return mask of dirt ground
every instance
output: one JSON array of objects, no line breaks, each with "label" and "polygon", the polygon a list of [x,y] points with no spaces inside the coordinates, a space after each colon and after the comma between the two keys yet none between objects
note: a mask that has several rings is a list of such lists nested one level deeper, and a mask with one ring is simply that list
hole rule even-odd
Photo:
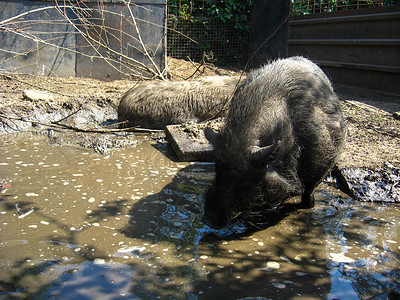
[{"label": "dirt ground", "polygon": [[[123,94],[136,83],[130,80],[118,80],[107,82],[87,78],[53,77],[43,77],[16,75],[0,75],[0,133],[9,133],[32,129],[32,123],[24,122],[17,119],[31,120],[39,122],[33,124],[33,129],[54,122],[80,128],[105,128],[117,120],[116,109]],[[352,168],[381,168],[388,165],[392,165],[396,168],[400,168],[400,121],[396,117],[396,112],[400,112],[400,98],[339,86],[335,88],[341,100],[341,104],[348,128],[348,135],[346,147],[339,163],[341,167]],[[219,75],[237,75],[239,71],[227,70],[213,67],[212,65],[202,66],[198,64],[181,60],[169,59],[168,64],[172,80],[196,79],[200,76]],[[33,100],[24,96],[25,89],[30,89],[50,92],[54,98],[45,100]],[[70,115],[66,120],[62,119]]]}]

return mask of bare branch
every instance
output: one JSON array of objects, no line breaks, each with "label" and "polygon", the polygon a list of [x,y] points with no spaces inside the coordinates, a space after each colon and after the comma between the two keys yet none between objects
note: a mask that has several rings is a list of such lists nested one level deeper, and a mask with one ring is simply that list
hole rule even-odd
[{"label": "bare branch", "polygon": [[135,29],[139,39],[139,41],[144,50],[147,57],[151,62],[153,66],[157,71],[160,76],[163,80],[165,79],[152,58],[148,53],[146,45],[143,43],[141,35],[137,25],[135,16],[134,16],[130,6],[131,2],[130,0],[126,1],[127,0],[124,0],[124,2],[128,9],[130,13],[132,20],[134,24]]},{"label": "bare branch", "polygon": [[164,130],[159,130],[143,128],[134,127],[122,128],[111,129],[97,128],[88,128],[86,129],[58,123],[59,121],[48,123],[32,120],[28,120],[22,117],[12,117],[4,114],[0,114],[0,117],[5,119],[19,121],[24,122],[41,125],[46,127],[70,130],[77,132],[92,133],[112,133],[129,131],[138,132],[161,132]]},{"label": "bare branch", "polygon": [[[21,13],[5,20],[0,21],[0,30],[23,37],[36,43],[36,48],[23,52],[1,49],[0,51],[9,53],[14,55],[0,62],[0,66],[20,56],[25,56],[30,53],[38,50],[41,45],[53,47],[57,49],[81,55],[90,59],[101,59],[107,63],[110,67],[122,74],[129,76],[137,77],[141,79],[152,79],[157,78],[165,80],[165,70],[160,70],[148,48],[141,37],[137,21],[145,22],[157,26],[161,25],[137,18],[134,14],[130,6],[130,1],[123,2],[127,7],[130,15],[126,16],[112,11],[105,10],[104,5],[99,1],[99,8],[90,8],[83,2],[73,2],[65,0],[62,2],[56,0],[54,5],[35,9]],[[58,41],[64,38],[66,33],[80,35],[93,50],[93,54],[82,51],[76,48],[65,46]],[[63,19],[46,21],[40,20],[29,20],[28,15],[41,12],[46,13],[50,10],[56,10]],[[36,28],[41,25],[50,23],[56,25],[62,25],[71,26],[75,32],[64,31],[54,32],[44,32]],[[144,63],[126,55],[124,49],[129,46],[133,48],[144,55],[149,60],[150,64]],[[120,28],[112,28],[106,25],[104,21],[107,15],[119,16],[121,20]],[[134,26],[137,37],[122,30],[122,22]],[[122,44],[119,50],[109,46],[111,38]],[[133,41],[140,46],[129,43],[123,46],[122,42],[124,38]],[[157,54],[157,50],[163,42],[161,38],[156,50],[153,52]],[[70,11],[74,13],[74,19],[70,18]],[[93,16],[93,13],[101,15],[101,17]],[[54,34],[61,35],[55,38]],[[49,38],[44,37],[49,35],[53,37]]]}]

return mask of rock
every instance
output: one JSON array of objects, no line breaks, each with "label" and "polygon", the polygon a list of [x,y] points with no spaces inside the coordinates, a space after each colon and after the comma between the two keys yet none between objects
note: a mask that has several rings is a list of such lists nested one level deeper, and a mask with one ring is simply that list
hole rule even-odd
[{"label": "rock", "polygon": [[393,117],[397,120],[400,120],[400,111],[398,112],[393,113]]},{"label": "rock", "polygon": [[23,93],[24,98],[29,100],[32,101],[40,101],[38,100],[45,101],[53,101],[54,99],[53,95],[49,92],[36,90],[26,89],[25,89]]}]

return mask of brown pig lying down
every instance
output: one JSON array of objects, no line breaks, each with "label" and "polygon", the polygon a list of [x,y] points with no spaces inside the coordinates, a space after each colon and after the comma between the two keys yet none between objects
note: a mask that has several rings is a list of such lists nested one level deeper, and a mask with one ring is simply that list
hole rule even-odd
[{"label": "brown pig lying down", "polygon": [[121,99],[118,109],[118,119],[120,122],[129,121],[122,126],[127,127],[133,127],[137,126],[141,127],[157,129],[164,129],[165,125],[175,124],[179,124],[191,121],[202,121],[212,117],[221,111],[221,115],[226,115],[228,104],[222,112],[225,103],[232,97],[239,80],[239,76],[211,76],[192,81],[177,81],[173,82],[161,81],[141,82],[128,91]]}]

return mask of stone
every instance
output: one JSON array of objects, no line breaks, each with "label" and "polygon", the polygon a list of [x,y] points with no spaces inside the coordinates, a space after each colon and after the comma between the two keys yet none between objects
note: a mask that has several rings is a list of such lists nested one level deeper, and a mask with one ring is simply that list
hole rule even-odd
[{"label": "stone", "polygon": [[23,93],[24,98],[31,101],[53,101],[54,99],[53,95],[49,92],[36,90],[30,89],[25,89]]}]

